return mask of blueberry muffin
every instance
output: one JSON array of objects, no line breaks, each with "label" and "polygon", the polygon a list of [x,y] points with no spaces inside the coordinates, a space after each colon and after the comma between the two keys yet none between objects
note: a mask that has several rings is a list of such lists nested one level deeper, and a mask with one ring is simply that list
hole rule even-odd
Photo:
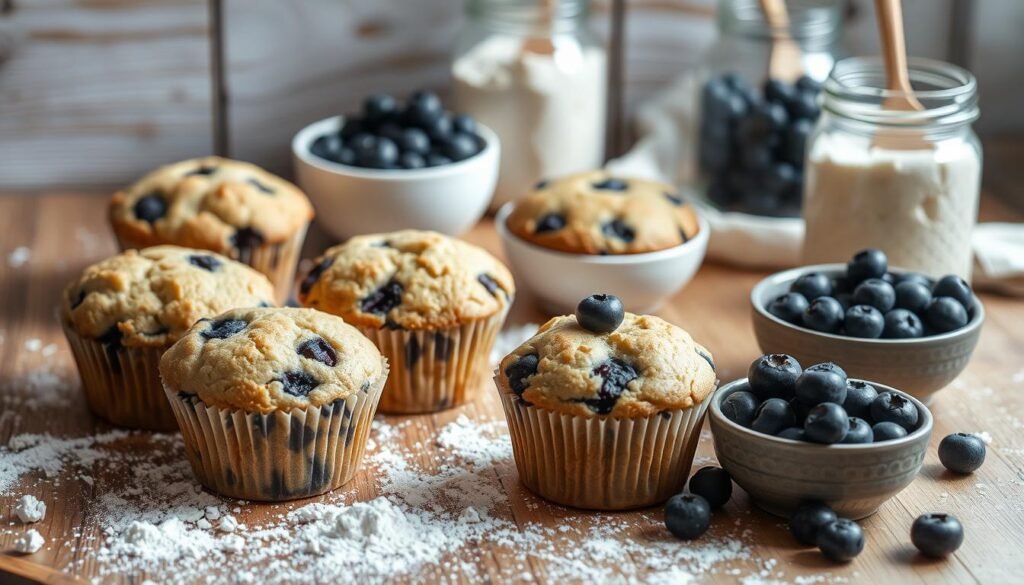
[{"label": "blueberry muffin", "polygon": [[165,244],[172,244],[213,251],[243,262],[267,275],[275,286],[278,303],[288,298],[306,228],[313,217],[313,209],[307,197],[294,185],[251,164],[215,157],[182,161],[159,168],[126,189],[115,194],[110,202],[109,219],[122,250]]},{"label": "blueberry muffin", "polygon": [[555,317],[542,326],[536,335],[503,358],[495,378],[511,432],[516,463],[522,480],[531,490],[552,501],[574,507],[613,510],[647,506],[659,503],[681,490],[686,481],[709,397],[717,385],[712,354],[682,329],[654,316],[625,313],[618,298],[611,295],[594,295],[581,302],[575,315]]},{"label": "blueberry muffin", "polygon": [[371,342],[338,317],[310,309],[276,308],[236,309],[198,322],[164,354],[159,367],[165,390],[183,434],[187,454],[198,480],[210,489],[228,497],[266,501],[277,501],[311,496],[335,489],[352,478],[361,461],[372,419],[388,373],[387,363]]},{"label": "blueberry muffin", "polygon": [[325,251],[299,285],[300,304],[334,314],[359,328],[390,361],[392,372],[381,401],[381,411],[393,413],[435,412],[463,403],[486,375],[488,355],[513,299],[514,285],[508,269],[486,251],[456,239],[432,232],[410,230],[361,236]]},{"label": "blueberry muffin", "polygon": [[684,202],[670,185],[654,181],[632,178],[616,178],[603,171],[593,171],[539,183],[531,193],[518,201],[507,219],[507,228],[519,238],[542,247],[569,253],[592,255],[646,253],[674,247],[692,239],[699,229],[696,215],[692,207]]},{"label": "blueberry muffin", "polygon": [[121,426],[154,430],[172,430],[176,428],[174,417],[163,393],[157,369],[160,356],[198,320],[233,308],[271,305],[275,290],[265,276],[247,266],[208,251],[168,246],[158,246],[137,251],[131,250],[88,267],[64,291],[62,303],[62,322],[82,379],[82,384],[89,408],[99,416]]}]

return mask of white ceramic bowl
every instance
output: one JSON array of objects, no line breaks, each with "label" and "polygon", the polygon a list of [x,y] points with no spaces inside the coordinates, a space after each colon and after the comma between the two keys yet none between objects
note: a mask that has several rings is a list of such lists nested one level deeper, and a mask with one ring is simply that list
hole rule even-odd
[{"label": "white ceramic bowl", "polygon": [[318,222],[337,238],[346,239],[355,235],[409,229],[432,230],[454,236],[462,234],[474,225],[486,211],[497,181],[500,146],[499,138],[489,129],[478,123],[477,132],[484,142],[484,149],[469,159],[446,165],[412,170],[366,169],[327,161],[311,153],[310,148],[317,137],[340,130],[344,117],[336,116],[310,124],[295,135],[292,146],[297,183],[308,195],[316,208]]},{"label": "white ceramic bowl", "polygon": [[620,297],[627,311],[638,313],[649,313],[660,307],[664,301],[682,289],[692,278],[702,263],[706,251],[710,230],[706,221],[698,215],[699,230],[696,236],[687,242],[669,249],[639,254],[607,255],[592,255],[572,254],[549,249],[522,240],[507,229],[506,222],[515,202],[503,206],[496,216],[496,226],[517,282],[522,283],[534,293],[548,310],[557,314],[572,313],[581,299],[596,293],[609,293]]}]

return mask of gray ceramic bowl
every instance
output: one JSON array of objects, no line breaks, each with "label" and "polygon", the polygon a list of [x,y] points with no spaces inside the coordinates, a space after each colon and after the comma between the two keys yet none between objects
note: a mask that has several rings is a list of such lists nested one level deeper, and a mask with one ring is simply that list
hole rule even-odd
[{"label": "gray ceramic bowl", "polygon": [[721,465],[752,498],[756,505],[770,513],[787,518],[802,500],[812,499],[827,502],[840,516],[857,519],[871,515],[886,501],[908,486],[922,467],[933,425],[932,415],[925,405],[907,394],[881,384],[870,382],[880,392],[893,391],[911,399],[920,411],[919,427],[903,439],[870,444],[824,445],[785,439],[758,433],[726,418],[721,410],[721,402],[732,393],[748,389],[747,379],[740,379],[719,388],[713,396],[709,409],[709,417],[716,454]]},{"label": "gray ceramic bowl", "polygon": [[[978,300],[971,319],[965,327],[949,333],[914,339],[863,339],[818,332],[788,323],[770,314],[765,307],[769,302],[789,290],[790,285],[802,274],[813,271],[833,277],[841,275],[845,270],[844,264],[826,264],[797,268],[777,273],[762,280],[751,290],[751,301],[754,330],[761,350],[765,353],[784,353],[794,356],[803,366],[830,361],[837,363],[852,377],[874,380],[899,388],[927,403],[933,394],[946,386],[964,370],[978,341],[985,316],[982,304]],[[891,269],[895,274],[903,271]]]}]

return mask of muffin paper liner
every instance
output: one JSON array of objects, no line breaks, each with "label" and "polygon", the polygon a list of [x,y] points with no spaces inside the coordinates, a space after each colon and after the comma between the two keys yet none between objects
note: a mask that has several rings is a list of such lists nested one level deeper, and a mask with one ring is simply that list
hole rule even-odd
[{"label": "muffin paper liner", "polygon": [[177,427],[174,414],[162,388],[158,367],[160,359],[168,346],[150,347],[118,347],[108,346],[99,341],[81,336],[64,320],[63,327],[79,372],[87,404],[94,414],[114,424],[128,428],[158,431],[174,431]]},{"label": "muffin paper liner", "polygon": [[385,413],[405,414],[438,412],[461,404],[472,398],[490,372],[489,353],[509,311],[506,307],[490,318],[478,320],[451,329],[418,331],[360,327],[360,331],[374,343],[393,367],[380,403],[380,410]]},{"label": "muffin paper liner", "polygon": [[373,419],[388,374],[387,363],[380,379],[367,388],[330,404],[262,414],[207,405],[196,396],[164,388],[182,433],[186,453],[197,479],[210,490],[231,498],[262,501],[282,501],[313,496],[338,488],[353,477],[360,466]]},{"label": "muffin paper liner", "polygon": [[502,392],[501,397],[510,432],[515,462],[522,482],[534,493],[557,504],[579,508],[602,510],[622,510],[655,505],[682,491],[687,481],[709,400],[687,409],[667,411],[645,418],[633,419],[579,416],[555,412],[528,404],[515,395]]},{"label": "muffin paper liner", "polygon": [[[288,239],[278,244],[266,244],[253,248],[238,249],[233,248],[222,254],[249,266],[267,276],[275,290],[275,302],[283,306],[291,296],[293,283],[305,236],[308,228],[308,224],[302,227]],[[130,249],[141,249],[148,246],[135,244],[115,234],[119,247],[123,251]]]}]

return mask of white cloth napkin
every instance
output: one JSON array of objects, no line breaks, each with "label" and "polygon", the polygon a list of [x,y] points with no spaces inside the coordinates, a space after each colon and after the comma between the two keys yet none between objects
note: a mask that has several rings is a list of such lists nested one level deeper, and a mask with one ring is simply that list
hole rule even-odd
[{"label": "white cloth napkin", "polygon": [[[692,182],[694,156],[691,137],[695,135],[693,105],[696,79],[685,75],[641,107],[637,114],[637,128],[640,138],[634,147],[624,155],[607,163],[608,170],[615,173],[659,180],[679,185],[712,226],[707,257],[724,262],[750,268],[781,268],[799,265],[804,228],[803,221],[798,218],[772,218],[717,210],[686,186]],[[998,223],[983,223],[976,226],[972,240],[975,256],[974,287],[1024,296],[1024,224]]]}]

